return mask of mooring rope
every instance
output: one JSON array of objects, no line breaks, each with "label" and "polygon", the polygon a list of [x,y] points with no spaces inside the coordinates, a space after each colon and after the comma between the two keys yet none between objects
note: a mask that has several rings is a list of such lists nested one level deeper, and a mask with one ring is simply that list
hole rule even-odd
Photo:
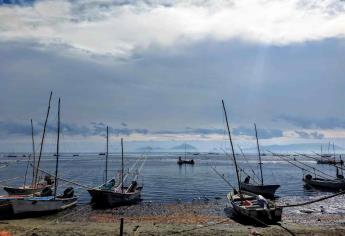
[{"label": "mooring rope", "polygon": [[289,205],[291,204],[287,205],[278,206],[284,208],[291,207],[295,207],[307,205],[318,202],[325,200],[341,195],[345,194],[345,190],[340,192],[339,192],[335,194],[328,196],[319,198],[319,199],[314,200],[302,203],[295,204]]}]

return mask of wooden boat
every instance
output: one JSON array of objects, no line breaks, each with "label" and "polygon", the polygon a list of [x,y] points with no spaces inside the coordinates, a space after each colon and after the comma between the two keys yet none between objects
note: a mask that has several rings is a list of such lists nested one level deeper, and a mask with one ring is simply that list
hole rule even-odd
[{"label": "wooden boat", "polygon": [[182,160],[180,156],[179,159],[177,162],[178,165],[186,164],[190,164],[194,165],[195,163],[193,159],[189,160]]},{"label": "wooden boat", "polygon": [[132,204],[137,202],[141,200],[141,195],[142,187],[138,186],[137,180],[138,174],[135,177],[129,186],[125,186],[124,182],[126,177],[124,175],[123,149],[123,139],[121,139],[122,156],[121,161],[121,183],[116,186],[115,179],[111,179],[107,182],[108,162],[108,126],[107,129],[107,150],[105,154],[106,158],[105,180],[106,182],[100,186],[87,190],[92,198],[91,202],[97,206],[106,207],[111,207],[115,206]]},{"label": "wooden boat", "polygon": [[59,153],[59,148],[60,126],[60,100],[59,98],[58,107],[58,119],[57,140],[56,165],[54,187],[54,194],[52,194],[52,189],[47,186],[40,196],[30,195],[9,196],[0,198],[0,203],[4,203],[3,208],[0,208],[0,216],[17,215],[23,215],[42,214],[51,213],[63,210],[76,205],[78,198],[74,194],[74,189],[71,187],[67,188],[62,195],[57,196],[57,187],[58,189],[57,180],[58,173]]},{"label": "wooden boat", "polygon": [[186,145],[185,143],[185,148],[184,161],[180,155],[177,162],[178,165],[189,164],[194,165],[195,163],[193,159],[187,160],[186,159]]},{"label": "wooden boat", "polygon": [[31,128],[32,150],[33,157],[32,172],[32,180],[31,185],[26,185],[27,179],[28,169],[31,162],[29,154],[29,156],[26,168],[25,176],[23,185],[18,187],[4,186],[4,190],[11,195],[27,195],[39,193],[45,188],[48,187],[52,188],[54,183],[53,177],[46,175],[43,181],[39,181],[39,175],[38,171],[41,159],[44,141],[46,130],[47,122],[49,115],[52,95],[51,91],[49,98],[48,107],[45,120],[43,132],[40,146],[40,150],[38,160],[36,166],[35,155],[34,128],[32,118],[31,121]]},{"label": "wooden boat", "polygon": [[303,181],[309,186],[320,189],[330,190],[334,191],[345,190],[345,179],[335,178],[337,179],[328,179],[312,177],[312,175],[310,174],[308,174],[304,176]]},{"label": "wooden boat", "polygon": [[[28,185],[17,187],[4,186],[3,189],[10,195],[27,195],[39,193],[45,188],[48,187],[53,188],[53,186],[54,180],[51,180],[47,181],[41,182],[36,185],[33,188],[32,185]],[[47,176],[48,179],[52,178]]]},{"label": "wooden boat", "polygon": [[124,188],[119,187],[115,188],[105,189],[100,186],[99,188],[89,189],[87,190],[91,196],[92,198],[92,202],[99,206],[111,207],[121,205],[133,204],[141,200],[141,193],[142,187],[137,186],[137,182],[133,181],[131,185],[128,187],[122,187]]},{"label": "wooden boat", "polygon": [[251,183],[249,181],[250,177],[248,175],[246,179],[248,181],[241,182],[241,189],[245,190],[246,191],[261,195],[268,198],[274,198],[276,190],[281,186],[279,185],[270,185],[264,184],[263,174],[262,169],[261,153],[258,139],[257,128],[255,123],[254,122],[255,134],[256,134],[257,148],[259,160],[259,164],[261,177],[261,184],[257,184]]},{"label": "wooden boat", "polygon": [[257,194],[242,191],[241,186],[238,167],[232,141],[231,134],[224,102],[222,99],[222,104],[228,133],[230,145],[231,147],[233,160],[235,168],[238,186],[239,192],[236,194],[228,194],[227,196],[230,202],[231,207],[234,213],[236,213],[237,217],[241,219],[246,219],[248,223],[253,222],[263,224],[268,224],[275,223],[281,220],[282,211],[282,207],[277,207],[274,202],[266,199],[260,195],[255,195]]},{"label": "wooden boat", "polygon": [[277,206],[273,201],[267,200],[265,203],[266,206],[263,206],[261,199],[255,194],[248,192],[242,191],[242,195],[229,193],[227,197],[235,214],[243,220],[260,224],[264,223],[265,224],[274,224],[281,221],[282,213],[282,208]]},{"label": "wooden boat", "polygon": [[242,189],[249,192],[262,195],[263,196],[269,198],[274,198],[276,190],[281,186],[279,185],[258,185],[241,182],[241,189]]}]

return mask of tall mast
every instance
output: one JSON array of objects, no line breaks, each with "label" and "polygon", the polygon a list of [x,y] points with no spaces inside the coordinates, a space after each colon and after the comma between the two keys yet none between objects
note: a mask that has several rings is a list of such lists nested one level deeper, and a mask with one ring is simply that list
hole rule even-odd
[{"label": "tall mast", "polygon": [[238,185],[240,196],[242,196],[241,191],[240,181],[238,168],[235,155],[234,150],[234,149],[232,141],[231,134],[228,121],[227,114],[224,103],[223,99],[222,102],[222,104],[223,108],[226,121],[227,129],[230,143],[232,151],[233,160],[235,165],[236,172]]},{"label": "tall mast", "polygon": [[55,175],[55,179],[54,198],[55,200],[57,193],[57,187],[58,177],[57,179],[58,174],[58,170],[59,156],[59,149],[60,133],[60,99],[59,97],[58,106],[58,121],[57,138],[56,155],[56,164]]},{"label": "tall mast", "polygon": [[259,164],[260,168],[261,180],[261,184],[263,187],[263,180],[262,167],[261,154],[259,144],[257,130],[256,124],[254,122],[255,131],[257,146],[258,153],[259,157]]},{"label": "tall mast", "polygon": [[108,127],[107,125],[106,132],[106,158],[105,173],[105,182],[107,182],[108,166],[108,146],[109,140],[108,142],[109,138]]},{"label": "tall mast", "polygon": [[51,91],[48,104],[48,108],[45,121],[44,126],[41,142],[40,147],[39,155],[37,164],[36,168],[35,179],[34,183],[35,185],[37,184],[38,176],[38,172],[41,158],[42,154],[44,140],[46,129],[48,119],[50,110],[51,99],[52,97],[52,93]]},{"label": "tall mast", "polygon": [[33,160],[33,164],[32,168],[33,166],[32,175],[32,188],[34,184],[35,172],[35,164],[36,166],[35,160],[36,162],[35,157],[35,148],[34,135],[34,131],[33,122],[31,118],[31,128],[32,144],[32,148]]},{"label": "tall mast", "polygon": [[121,157],[122,157],[121,160],[122,164],[121,162],[122,169],[121,167],[121,186],[122,192],[123,194],[124,188],[123,182],[124,176],[124,157],[123,152],[124,154],[123,149],[123,138],[121,138],[121,154],[122,152]]}]

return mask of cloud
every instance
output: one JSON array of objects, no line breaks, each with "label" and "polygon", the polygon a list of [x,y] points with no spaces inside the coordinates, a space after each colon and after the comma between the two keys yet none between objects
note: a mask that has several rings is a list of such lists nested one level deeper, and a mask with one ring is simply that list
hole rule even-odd
[{"label": "cloud", "polygon": [[[258,138],[261,139],[267,139],[283,137],[283,131],[278,129],[258,129]],[[253,126],[253,128],[243,127],[237,127],[239,128],[234,128],[233,131],[234,135],[242,135],[255,137],[255,131]]]},{"label": "cloud", "polygon": [[278,120],[276,121],[282,120],[287,122],[295,126],[300,127],[306,129],[339,129],[337,128],[345,129],[345,120],[339,119],[341,118],[332,117],[321,119],[314,119],[299,117],[285,115],[281,115],[274,120]]},{"label": "cloud", "polygon": [[58,1],[44,0],[22,5],[1,5],[0,10],[0,40],[5,41],[34,41],[45,46],[63,45],[93,54],[108,55],[118,58],[127,58],[139,51],[154,47],[172,48],[176,49],[176,45],[183,45],[206,39],[211,39],[217,41],[226,41],[238,38],[246,41],[277,45],[283,45],[330,38],[345,38],[345,2],[337,0],[311,1],[284,0],[280,1],[270,0],[257,1],[245,0],[198,0],[180,1],[158,0],[120,1],[102,0],[72,1],[62,0]]},{"label": "cloud", "polygon": [[312,132],[300,131],[293,131],[300,137],[298,138],[307,139],[322,139],[324,138],[324,134],[320,133],[316,131]]}]

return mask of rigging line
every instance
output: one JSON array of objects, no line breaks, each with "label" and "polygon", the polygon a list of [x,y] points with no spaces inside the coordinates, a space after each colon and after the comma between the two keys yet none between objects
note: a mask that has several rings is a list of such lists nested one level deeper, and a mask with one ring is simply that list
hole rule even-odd
[{"label": "rigging line", "polygon": [[218,172],[215,167],[211,167],[214,172],[220,177],[233,189],[235,189],[235,188],[225,177],[225,176]]},{"label": "rigging line", "polygon": [[[298,154],[305,157],[313,159],[317,161],[320,159],[304,154],[298,153],[296,154]],[[338,166],[337,164],[327,163],[327,164],[338,168],[342,170],[345,170],[345,168],[344,168],[340,165]],[[332,161],[334,160],[329,160]]]},{"label": "rigging line", "polygon": [[345,190],[325,197],[322,197],[318,199],[302,203],[294,204],[290,205],[286,205],[280,206],[278,206],[284,208],[291,207],[295,207],[307,205],[318,202],[323,201],[334,197],[338,197],[337,196],[345,194]]},{"label": "rigging line", "polygon": [[[314,167],[308,165],[299,161],[295,160],[293,160],[300,164],[308,167],[309,168],[313,169],[313,171],[317,171],[325,176],[319,175],[321,174],[316,174],[308,170],[304,169],[305,170],[316,175],[320,177],[328,176],[332,178],[333,180],[334,178],[334,176],[332,176],[324,172],[319,170]],[[284,158],[283,157],[283,156],[272,152],[268,150],[267,151],[269,152],[276,156],[277,156],[283,159],[283,160],[288,161]],[[288,163],[292,164],[291,162]],[[287,157],[285,158],[290,158],[288,157]],[[300,166],[299,168],[301,168]]]}]

